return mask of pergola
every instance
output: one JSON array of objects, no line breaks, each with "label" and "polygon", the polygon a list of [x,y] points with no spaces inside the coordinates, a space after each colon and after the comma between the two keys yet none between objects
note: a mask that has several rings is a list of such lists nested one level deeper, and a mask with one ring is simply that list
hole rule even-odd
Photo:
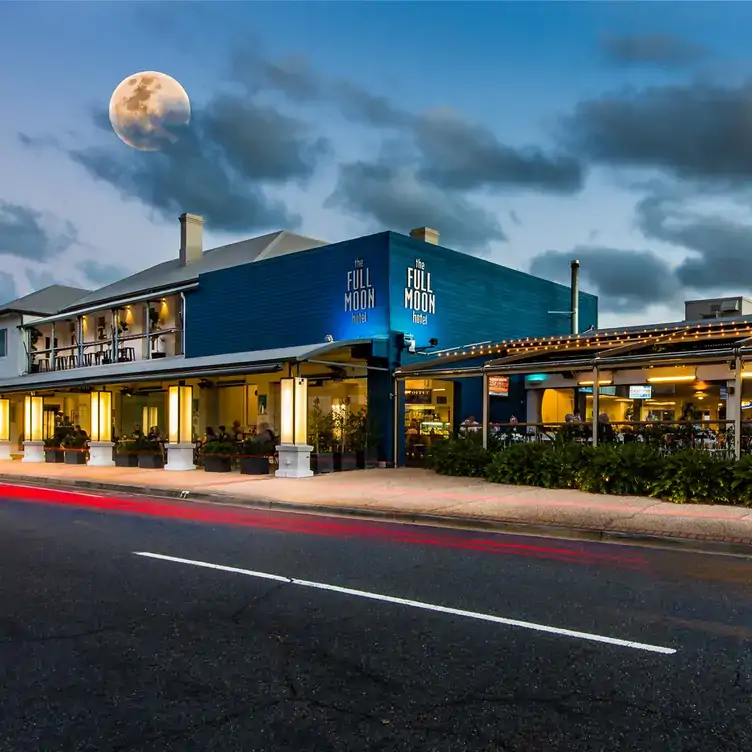
[{"label": "pergola", "polygon": [[[597,443],[597,432],[599,385],[605,383],[628,383],[629,372],[642,371],[646,381],[670,381],[674,373],[694,367],[714,366],[723,379],[734,383],[734,389],[729,391],[729,413],[733,413],[735,436],[741,437],[741,413],[742,379],[752,375],[752,370],[744,373],[744,363],[752,359],[752,317],[739,317],[732,319],[719,319],[587,332],[574,335],[542,337],[470,345],[436,353],[433,359],[400,368],[395,379],[482,377],[484,382],[483,429],[484,443],[488,439],[489,407],[488,378],[495,375],[558,374],[576,386],[593,385],[593,443]],[[740,456],[741,440],[734,443],[736,456]]]}]

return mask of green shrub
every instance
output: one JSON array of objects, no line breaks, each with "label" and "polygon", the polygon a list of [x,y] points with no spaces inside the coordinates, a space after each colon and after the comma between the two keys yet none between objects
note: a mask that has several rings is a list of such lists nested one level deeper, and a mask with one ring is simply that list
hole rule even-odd
[{"label": "green shrub", "polygon": [[579,472],[579,489],[587,492],[608,494],[645,496],[650,494],[659,476],[663,458],[655,447],[637,443],[630,443],[622,446],[605,444],[593,449],[588,462],[584,463]]},{"label": "green shrub", "polygon": [[732,475],[730,500],[734,503],[738,503],[747,506],[752,506],[752,456],[746,455],[733,465]]},{"label": "green shrub", "polygon": [[450,439],[436,443],[431,448],[428,455],[428,465],[439,474],[453,476],[478,477],[485,477],[486,467],[491,457],[491,453],[482,446],[482,439],[471,436],[466,438]]},{"label": "green shrub", "polygon": [[717,459],[706,453],[695,449],[685,449],[662,458],[658,475],[650,492],[651,496],[678,503],[696,502],[718,503],[729,502],[732,498],[732,486],[734,478],[734,462],[726,459]]},{"label": "green shrub", "polygon": [[542,444],[536,443],[515,443],[494,454],[486,470],[486,477],[492,482],[497,483],[519,485],[539,485],[541,456],[545,450]]}]

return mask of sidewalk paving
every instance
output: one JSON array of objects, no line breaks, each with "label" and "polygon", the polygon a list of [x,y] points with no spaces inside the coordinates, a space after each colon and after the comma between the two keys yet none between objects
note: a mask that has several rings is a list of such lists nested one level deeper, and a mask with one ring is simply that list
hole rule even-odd
[{"label": "sidewalk paving", "polygon": [[578,491],[492,484],[481,480],[440,476],[423,469],[381,469],[338,473],[305,479],[283,479],[270,476],[247,476],[236,474],[210,474],[200,470],[180,472],[123,468],[98,468],[58,464],[23,464],[19,461],[0,461],[0,482],[22,482],[48,486],[68,486],[263,507],[394,520],[533,533],[602,540],[635,539],[663,544],[682,543],[696,549],[752,555],[752,508],[704,505],[679,505],[641,497],[595,495]]}]

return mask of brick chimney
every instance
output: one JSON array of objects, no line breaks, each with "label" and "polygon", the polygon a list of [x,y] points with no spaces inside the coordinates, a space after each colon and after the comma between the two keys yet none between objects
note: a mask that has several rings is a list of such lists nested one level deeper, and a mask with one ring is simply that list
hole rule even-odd
[{"label": "brick chimney", "polygon": [[203,230],[204,220],[202,216],[185,213],[179,217],[181,231],[180,252],[180,260],[181,266],[185,266],[200,259],[203,253]]},{"label": "brick chimney", "polygon": [[435,245],[439,245],[439,231],[426,227],[421,227],[410,230],[410,236],[411,238]]}]

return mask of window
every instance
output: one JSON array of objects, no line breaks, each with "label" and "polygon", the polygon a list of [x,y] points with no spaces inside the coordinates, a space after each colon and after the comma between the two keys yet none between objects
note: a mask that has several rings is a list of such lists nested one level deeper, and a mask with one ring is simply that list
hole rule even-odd
[{"label": "window", "polygon": [[0,329],[0,357],[5,357],[7,354],[7,328],[2,328],[4,329]]}]

